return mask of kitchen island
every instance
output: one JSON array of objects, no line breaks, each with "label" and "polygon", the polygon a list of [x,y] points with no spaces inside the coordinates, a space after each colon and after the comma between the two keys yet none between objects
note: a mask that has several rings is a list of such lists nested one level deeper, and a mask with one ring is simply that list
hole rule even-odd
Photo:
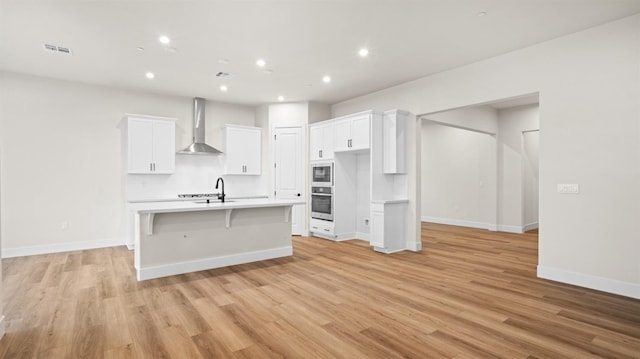
[{"label": "kitchen island", "polygon": [[135,214],[135,258],[134,262],[138,280],[143,280],[263,260],[292,255],[291,224],[291,207],[302,202],[266,199],[247,199],[225,202],[213,201],[209,204],[204,201],[158,202],[138,203],[131,207]]}]

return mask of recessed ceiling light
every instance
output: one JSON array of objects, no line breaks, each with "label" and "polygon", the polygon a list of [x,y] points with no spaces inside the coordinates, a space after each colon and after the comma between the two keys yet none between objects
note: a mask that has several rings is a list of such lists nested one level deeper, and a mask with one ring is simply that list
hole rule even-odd
[{"label": "recessed ceiling light", "polygon": [[228,90],[228,87],[225,85],[221,85],[220,87],[220,91],[225,92],[229,91]]},{"label": "recessed ceiling light", "polygon": [[331,81],[331,77],[327,75],[325,75],[322,79],[323,82],[326,83],[330,83]]},{"label": "recessed ceiling light", "polygon": [[477,14],[478,17],[483,17],[487,15],[487,13],[483,11],[479,12]]},{"label": "recessed ceiling light", "polygon": [[368,49],[364,48],[363,48],[359,50],[358,54],[362,57],[367,57],[369,53]]},{"label": "recessed ceiling light", "polygon": [[260,67],[264,67],[266,65],[266,61],[263,59],[259,59],[256,61],[256,65]]},{"label": "recessed ceiling light", "polygon": [[277,98],[279,102],[280,102],[284,101],[284,96],[278,96],[278,98]]},{"label": "recessed ceiling light", "polygon": [[136,48],[138,49],[136,50],[140,51],[144,51],[145,50],[144,47],[140,46]]},{"label": "recessed ceiling light", "polygon": [[151,79],[153,79],[155,77],[154,73],[150,72],[148,72],[145,74],[146,78]]},{"label": "recessed ceiling light", "polygon": [[171,41],[171,39],[167,36],[163,35],[158,38],[159,42],[165,45],[169,44]]}]

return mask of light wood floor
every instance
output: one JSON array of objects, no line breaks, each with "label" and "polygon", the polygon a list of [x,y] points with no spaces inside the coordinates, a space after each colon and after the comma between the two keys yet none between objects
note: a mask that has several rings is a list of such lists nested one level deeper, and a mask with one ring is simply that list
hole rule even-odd
[{"label": "light wood floor", "polygon": [[141,282],[135,281],[132,252],[123,247],[7,259],[3,261],[7,333],[0,343],[0,358],[281,358],[475,358],[492,357],[515,358],[640,358],[640,301],[538,279],[535,275],[537,256],[537,233],[515,235],[440,225],[424,224],[422,253],[377,254],[361,241],[336,243],[312,237],[294,238],[294,257]]}]

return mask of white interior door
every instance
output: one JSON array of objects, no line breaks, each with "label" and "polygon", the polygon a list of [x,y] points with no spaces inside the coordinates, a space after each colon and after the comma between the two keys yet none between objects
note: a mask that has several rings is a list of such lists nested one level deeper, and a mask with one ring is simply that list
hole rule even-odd
[{"label": "white interior door", "polygon": [[[305,183],[304,146],[304,141],[303,132],[301,127],[274,128],[274,152],[275,166],[274,171],[275,175],[274,182],[275,186],[274,190],[276,199],[301,199],[306,198]],[[297,235],[301,235],[305,233],[305,205],[293,205],[292,216],[292,234]]]}]

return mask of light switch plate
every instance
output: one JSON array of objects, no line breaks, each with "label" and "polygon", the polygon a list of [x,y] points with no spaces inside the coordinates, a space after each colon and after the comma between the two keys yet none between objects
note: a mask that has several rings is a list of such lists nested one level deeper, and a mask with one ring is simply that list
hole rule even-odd
[{"label": "light switch plate", "polygon": [[577,184],[558,184],[557,187],[557,191],[558,193],[567,194],[578,194],[579,192],[579,185]]}]

